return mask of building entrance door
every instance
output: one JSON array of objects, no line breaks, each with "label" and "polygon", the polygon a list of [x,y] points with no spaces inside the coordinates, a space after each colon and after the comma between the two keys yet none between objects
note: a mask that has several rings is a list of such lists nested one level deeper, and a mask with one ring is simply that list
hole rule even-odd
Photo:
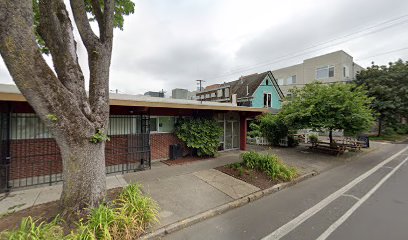
[{"label": "building entrance door", "polygon": [[235,149],[239,148],[239,122],[237,121],[226,121],[225,124],[224,137],[225,135],[225,150],[228,150]]}]

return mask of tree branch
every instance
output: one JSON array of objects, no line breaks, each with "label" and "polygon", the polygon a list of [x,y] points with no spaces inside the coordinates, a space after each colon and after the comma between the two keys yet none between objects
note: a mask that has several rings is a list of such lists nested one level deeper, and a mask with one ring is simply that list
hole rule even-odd
[{"label": "tree branch", "polygon": [[55,70],[61,83],[75,96],[79,103],[84,114],[89,118],[90,118],[91,111],[86,94],[84,77],[78,61],[76,45],[73,33],[73,29],[69,15],[63,0],[43,0],[39,2],[40,20],[39,32],[49,49],[52,56]]},{"label": "tree branch", "polygon": [[104,22],[103,26],[99,27],[102,28],[101,35],[100,37],[102,42],[111,42],[113,38],[114,18],[114,10],[115,0],[104,0]]},{"label": "tree branch", "polygon": [[90,53],[94,51],[96,46],[100,43],[98,38],[93,31],[90,25],[85,8],[85,5],[83,0],[70,0],[71,6],[72,11],[74,16],[75,22],[79,32],[82,40],[84,44],[87,49],[88,53]]},{"label": "tree branch", "polygon": [[[19,89],[38,115],[58,138],[62,143],[72,141],[79,138],[85,138],[91,135],[95,125],[87,119],[82,112],[74,95],[69,91],[62,84],[57,78],[44,59],[35,39],[35,35],[33,29],[33,15],[32,0],[23,0],[19,1],[11,0],[4,0],[0,2],[0,15],[3,21],[0,22],[0,32],[8,34],[0,34],[0,53],[12,77]],[[60,120],[55,123],[50,123],[46,116],[53,113]]]},{"label": "tree branch", "polygon": [[114,0],[105,0],[104,3],[103,20],[103,24],[99,25],[100,31],[101,46],[96,48],[94,52],[88,52],[89,65],[90,73],[89,98],[91,109],[97,119],[96,120],[96,124],[101,128],[105,128],[109,114],[109,71],[111,60],[113,37]]},{"label": "tree branch", "polygon": [[99,26],[102,26],[103,24],[103,14],[101,9],[100,2],[99,0],[91,0],[91,4],[93,12],[95,16],[95,18]]}]

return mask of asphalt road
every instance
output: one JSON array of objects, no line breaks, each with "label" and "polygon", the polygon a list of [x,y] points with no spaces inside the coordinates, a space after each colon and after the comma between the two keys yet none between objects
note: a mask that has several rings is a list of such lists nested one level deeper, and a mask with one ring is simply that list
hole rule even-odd
[{"label": "asphalt road", "polygon": [[204,221],[182,230],[166,236],[164,239],[319,239],[336,239],[380,240],[408,239],[408,144],[389,144],[382,148],[366,155],[357,160],[351,161],[289,188],[268,196],[244,206]]}]

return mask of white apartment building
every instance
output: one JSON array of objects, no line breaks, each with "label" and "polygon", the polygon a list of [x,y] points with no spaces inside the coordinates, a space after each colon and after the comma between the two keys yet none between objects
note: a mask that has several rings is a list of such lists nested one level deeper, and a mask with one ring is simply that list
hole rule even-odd
[{"label": "white apartment building", "polygon": [[284,95],[286,96],[290,95],[289,89],[295,87],[303,87],[305,84],[317,81],[324,83],[346,82],[354,80],[357,73],[364,68],[353,62],[353,57],[342,50],[338,51],[315,57],[303,60],[303,63],[279,69],[272,71]]}]

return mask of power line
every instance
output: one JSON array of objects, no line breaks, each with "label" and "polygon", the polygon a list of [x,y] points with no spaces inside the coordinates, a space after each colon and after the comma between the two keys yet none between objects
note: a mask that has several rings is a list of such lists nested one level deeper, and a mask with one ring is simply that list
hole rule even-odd
[{"label": "power line", "polygon": [[[355,32],[347,34],[338,38],[326,41],[322,43],[311,46],[300,51],[305,53],[299,54],[299,51],[291,53],[275,58],[274,57],[275,61],[269,62],[263,62],[252,65],[250,65],[245,68],[243,67],[237,69],[242,69],[241,71],[227,72],[224,74],[208,78],[213,80],[218,78],[230,76],[235,74],[250,70],[264,66],[280,62],[310,53],[327,48],[338,45],[356,38],[375,33],[398,25],[407,23],[408,19],[384,27],[349,39],[333,44],[317,49],[310,51],[305,52],[306,50],[315,48],[321,45],[325,45],[325,44],[355,35],[363,32],[377,27],[391,22],[394,22],[408,16],[408,14],[389,20],[383,22]],[[294,54],[297,53],[295,56],[290,56]],[[283,59],[281,60],[275,60],[277,59]]]},{"label": "power line", "polygon": [[357,59],[358,60],[362,60],[375,57],[384,55],[400,51],[408,50],[408,47],[405,47],[403,48],[392,50],[385,52],[379,53],[375,55],[372,55],[370,56]]},{"label": "power line", "polygon": [[[277,57],[278,59],[281,58],[302,52],[331,42],[346,38],[359,33],[381,26],[385,24],[391,23],[397,21],[406,17],[408,17],[408,14],[404,15],[402,15],[398,17],[384,21],[380,23],[361,29],[357,31],[352,32],[339,37],[332,38],[323,42],[317,43],[301,50],[287,54],[283,56]],[[234,70],[238,70],[246,67],[242,66],[244,67],[239,67],[234,69]],[[403,23],[408,20],[407,18],[403,21],[396,24],[399,24]],[[266,60],[257,64],[266,63],[264,62],[269,61],[271,60]],[[276,59],[277,58],[273,59],[276,60]]]}]

